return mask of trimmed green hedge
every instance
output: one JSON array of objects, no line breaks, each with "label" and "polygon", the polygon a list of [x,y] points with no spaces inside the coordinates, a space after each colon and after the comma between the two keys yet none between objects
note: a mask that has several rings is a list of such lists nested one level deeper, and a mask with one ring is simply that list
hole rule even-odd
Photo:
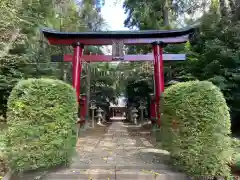
[{"label": "trimmed green hedge", "polygon": [[29,79],[20,81],[13,89],[10,95],[8,102],[7,120],[8,128],[6,135],[7,156],[8,158],[10,168],[19,171],[33,170],[40,168],[46,168],[60,164],[69,162],[71,156],[74,151],[76,135],[75,132],[75,126],[77,115],[77,103],[74,90],[71,86],[59,80],[45,79]]},{"label": "trimmed green hedge", "polygon": [[232,153],[230,136],[230,117],[227,105],[223,95],[217,87],[211,83],[206,81],[189,81],[191,82],[178,83],[167,88],[164,94],[164,114],[162,120],[161,134],[163,147],[170,151],[173,164],[179,169],[191,175],[228,176],[230,175],[230,169],[228,165],[228,162],[231,158]]}]

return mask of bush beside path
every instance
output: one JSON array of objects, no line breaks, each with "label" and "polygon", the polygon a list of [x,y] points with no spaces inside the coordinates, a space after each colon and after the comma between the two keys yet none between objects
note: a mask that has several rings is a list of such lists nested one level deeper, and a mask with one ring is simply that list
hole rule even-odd
[{"label": "bush beside path", "polygon": [[77,103],[74,89],[69,85],[59,80],[47,79],[29,79],[20,81],[13,89],[8,101],[7,122],[8,128],[6,134],[6,155],[8,160],[8,164],[10,168],[16,171],[24,171],[52,167],[64,163],[68,163],[75,148],[76,142],[75,124],[77,117]]},{"label": "bush beside path", "polygon": [[178,83],[167,88],[164,95],[164,106],[161,133],[163,146],[171,153],[171,161],[174,166],[190,175],[197,176],[206,176],[211,177],[215,176],[228,177],[230,176],[230,170],[229,163],[231,160],[233,155],[232,142],[230,137],[231,133],[230,126],[230,119],[229,110],[223,95],[219,89],[211,83],[206,81],[189,81],[191,82]]}]

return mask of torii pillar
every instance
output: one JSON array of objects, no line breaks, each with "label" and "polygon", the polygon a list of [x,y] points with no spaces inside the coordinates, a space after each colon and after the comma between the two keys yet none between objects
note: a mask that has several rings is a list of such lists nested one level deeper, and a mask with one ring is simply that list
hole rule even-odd
[{"label": "torii pillar", "polygon": [[82,65],[82,60],[81,60],[83,52],[84,45],[79,42],[78,42],[74,44],[73,43],[74,53],[72,67],[72,85],[76,91],[76,95],[78,103],[80,104],[80,89],[81,79]]},{"label": "torii pillar", "polygon": [[160,128],[161,122],[161,113],[160,108],[164,108],[162,107],[160,107],[160,101],[164,91],[164,76],[163,57],[163,49],[166,45],[167,44],[161,41],[156,41],[152,43],[154,59],[154,74],[155,92],[155,104],[156,112],[157,124]]}]

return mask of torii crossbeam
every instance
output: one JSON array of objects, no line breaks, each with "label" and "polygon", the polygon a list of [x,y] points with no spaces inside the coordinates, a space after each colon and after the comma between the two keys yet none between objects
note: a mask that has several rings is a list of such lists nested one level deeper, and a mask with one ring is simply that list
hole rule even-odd
[{"label": "torii crossbeam", "polygon": [[[80,86],[82,66],[82,61],[93,61],[97,62],[104,61],[112,61],[116,60],[131,61],[137,60],[148,61],[153,59],[154,65],[155,94],[156,104],[157,123],[160,125],[160,97],[164,90],[163,60],[174,60],[174,58],[171,59],[171,55],[163,55],[163,48],[168,44],[174,44],[185,43],[191,38],[195,31],[195,28],[187,28],[189,29],[173,30],[167,30],[161,31],[157,30],[143,31],[114,31],[92,32],[59,32],[47,29],[42,29],[42,32],[48,41],[51,45],[68,45],[74,47],[74,52],[73,56],[67,54],[64,58],[65,61],[72,61],[73,67],[72,84],[76,91],[76,95],[79,102],[80,90]],[[125,55],[121,52],[123,45],[137,45],[139,44],[151,44],[153,49],[153,54],[143,55]],[[89,45],[99,46],[106,45],[113,45],[113,56],[98,55],[94,55],[84,56],[83,53],[84,46],[88,46]],[[181,58],[178,60],[183,60],[186,58],[183,54]]]},{"label": "torii crossbeam", "polygon": [[[115,61],[112,59],[112,55],[83,55],[82,58],[83,61],[90,62],[108,62]],[[120,60],[124,62],[139,61],[153,61],[154,57],[153,54],[146,54],[144,55],[124,55],[122,60]],[[163,54],[163,60],[166,61],[182,61],[186,59],[186,55],[184,54]],[[72,62],[73,58],[73,55],[69,54],[66,54],[62,56],[57,55],[53,55],[51,61],[54,62],[63,62],[61,61],[68,62]]]}]

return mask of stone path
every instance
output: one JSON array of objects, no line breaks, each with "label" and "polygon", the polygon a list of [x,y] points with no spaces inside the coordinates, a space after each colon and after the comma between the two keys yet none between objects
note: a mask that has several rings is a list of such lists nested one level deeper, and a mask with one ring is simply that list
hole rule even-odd
[{"label": "stone path", "polygon": [[173,171],[169,166],[165,165],[168,158],[168,152],[155,148],[152,142],[150,142],[150,135],[141,131],[133,126],[127,126],[120,122],[114,122],[109,126],[95,133],[86,137],[80,137],[77,146],[78,156],[74,160],[70,168],[55,172],[48,175],[45,180],[66,179],[96,179],[114,180],[118,179],[121,180],[128,179],[134,180],[141,179],[139,180],[164,179],[185,179],[184,175]]},{"label": "stone path", "polygon": [[[67,168],[58,169],[54,171],[45,174],[44,180],[98,180],[138,180],[147,180],[182,179],[187,179],[184,175],[173,170],[166,164],[169,157],[169,153],[154,146],[149,133],[142,131],[132,125],[127,126],[121,122],[114,122],[105,128],[101,127],[96,129],[88,130],[90,132],[81,132],[82,137],[79,138],[77,145],[77,154],[73,159],[72,164]],[[27,178],[23,179],[27,180]]]}]

